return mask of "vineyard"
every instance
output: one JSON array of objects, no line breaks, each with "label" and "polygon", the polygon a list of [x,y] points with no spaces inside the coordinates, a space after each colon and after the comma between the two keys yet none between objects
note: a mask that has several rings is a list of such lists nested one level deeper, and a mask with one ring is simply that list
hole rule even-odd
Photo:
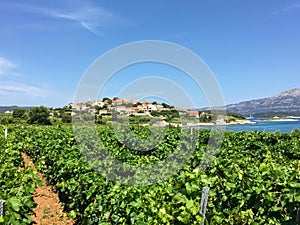
[{"label": "vineyard", "polygon": [[[158,128],[150,135],[148,128],[116,130],[109,126],[97,128],[97,139],[88,144],[84,140],[93,135],[87,130],[77,131],[76,136],[70,126],[16,126],[8,128],[8,137],[4,138],[4,133],[0,133],[0,178],[1,186],[0,199],[5,200],[5,214],[0,219],[0,224],[31,224],[30,215],[35,204],[31,196],[35,188],[40,182],[33,169],[25,167],[21,156],[22,152],[26,153],[33,161],[37,169],[42,172],[48,184],[52,186],[58,194],[66,212],[80,224],[203,224],[200,206],[202,187],[206,186],[210,188],[205,224],[295,224],[299,224],[296,213],[300,207],[300,132],[296,130],[290,133],[242,132],[226,132],[225,136],[216,158],[203,170],[199,166],[203,160],[211,130],[196,130],[192,133],[188,130],[182,130],[178,128],[167,128],[162,131]],[[174,165],[184,161],[185,163],[176,173],[165,180],[161,180],[157,183],[153,182],[158,176],[144,177],[139,184],[148,181],[153,183],[148,185],[126,185],[116,181],[122,179],[129,183],[140,173],[132,170],[132,166],[140,167],[148,165],[154,165],[180,150],[185,149],[165,165],[171,170]],[[108,155],[131,166],[124,170],[119,164],[107,166],[110,161],[100,161]],[[160,142],[152,143],[142,142],[152,134]],[[103,168],[111,168],[111,171],[103,171]],[[128,136],[128,132],[135,135]]]}]

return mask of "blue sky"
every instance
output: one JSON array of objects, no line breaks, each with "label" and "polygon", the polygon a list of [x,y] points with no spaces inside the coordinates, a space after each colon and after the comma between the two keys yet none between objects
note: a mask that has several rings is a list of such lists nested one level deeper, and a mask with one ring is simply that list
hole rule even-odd
[{"label": "blue sky", "polygon": [[[300,87],[300,1],[265,0],[261,1],[221,1],[211,0],[171,1],[139,0],[127,1],[115,0],[109,1],[83,0],[37,1],[0,0],[0,105],[32,105],[63,106],[72,101],[81,78],[91,63],[106,52],[120,45],[140,40],[159,40],[173,42],[189,49],[203,59],[213,72],[218,81],[227,104],[252,99],[271,96],[287,89]],[[124,70],[124,75],[111,79],[102,94],[112,98],[129,83],[144,76],[162,76],[180,84],[188,93],[198,108],[205,105],[201,91],[176,71],[157,66],[152,68],[148,65]]]}]

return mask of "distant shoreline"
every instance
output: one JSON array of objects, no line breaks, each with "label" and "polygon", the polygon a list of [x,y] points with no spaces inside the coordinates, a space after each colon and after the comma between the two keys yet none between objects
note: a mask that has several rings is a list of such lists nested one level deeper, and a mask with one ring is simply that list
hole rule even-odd
[{"label": "distant shoreline", "polygon": [[219,124],[210,122],[206,123],[189,123],[185,125],[181,124],[168,123],[170,124],[167,124],[173,126],[186,127],[192,127],[209,126],[222,126],[239,125],[254,124],[258,123],[257,122],[246,120],[236,120],[236,121],[228,123],[221,123]]},{"label": "distant shoreline", "polygon": [[237,120],[233,122],[221,124],[211,123],[212,122],[206,123],[189,123],[185,125],[181,124],[179,124],[169,123],[168,125],[174,126],[178,126],[183,128],[192,127],[203,127],[212,126],[210,127],[217,126],[223,126],[240,125],[251,125],[256,124],[262,122],[300,122],[300,120],[296,119],[270,119],[268,120],[253,121],[245,120]]},{"label": "distant shoreline", "polygon": [[263,120],[266,122],[296,122],[300,121],[299,119],[271,119],[267,120]]}]

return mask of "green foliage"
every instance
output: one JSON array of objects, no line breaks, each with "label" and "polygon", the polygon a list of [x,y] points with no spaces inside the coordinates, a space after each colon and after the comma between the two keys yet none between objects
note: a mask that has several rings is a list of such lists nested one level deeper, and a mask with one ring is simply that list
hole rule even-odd
[{"label": "green foliage", "polygon": [[211,122],[212,120],[212,118],[210,114],[204,113],[200,113],[199,111],[200,116],[199,117],[199,121],[203,123],[204,122]]},{"label": "green foliage", "polygon": [[[1,151],[0,158],[0,182],[1,186],[0,197],[1,200],[5,200],[4,214],[4,218],[0,218],[0,224],[31,224],[31,219],[30,215],[34,213],[32,210],[36,205],[33,200],[32,196],[35,190],[36,186],[41,184],[41,182],[37,176],[37,171],[36,171],[29,167],[22,169],[19,168],[25,165],[21,156],[20,148],[20,144],[13,142],[17,140],[15,134],[10,128],[8,138],[9,139],[4,139],[2,132],[0,135],[0,147]],[[3,127],[0,126],[0,129],[3,130]]]},{"label": "green foliage", "polygon": [[102,100],[102,102],[107,101],[109,105],[112,104],[112,100],[110,98],[106,97],[105,96]]},{"label": "green foliage", "polygon": [[246,119],[246,117],[241,114],[233,112],[226,112],[227,116],[229,116],[233,117],[237,119]]},{"label": "green foliage", "polygon": [[150,112],[151,116],[155,117],[159,117],[160,115],[161,114],[157,111],[152,111]]},{"label": "green foliage", "polygon": [[166,110],[156,111],[152,111],[150,112],[151,116],[157,117],[159,116],[163,116],[165,117],[167,122],[172,122],[174,118],[179,118],[179,112],[177,110],[171,109],[173,110]]},{"label": "green foliage", "polygon": [[63,123],[70,123],[72,122],[72,118],[71,114],[72,112],[72,108],[69,106],[65,106],[62,108],[57,108],[49,110],[50,111],[51,111],[52,116],[51,114],[50,120],[52,124],[58,124],[62,122]]},{"label": "green foliage", "polygon": [[25,117],[26,110],[22,108],[17,108],[15,109],[14,109],[12,114],[13,118],[20,118],[21,119]]},{"label": "green foliage", "polygon": [[15,119],[10,116],[12,115],[6,115],[2,114],[1,116],[0,114],[0,124],[3,125],[12,124],[16,122],[16,121]]},{"label": "green foliage", "polygon": [[99,110],[104,109],[102,110],[108,109],[108,105],[106,104],[105,103],[102,107],[101,106]]},{"label": "green foliage", "polygon": [[72,121],[72,117],[70,113],[65,113],[67,112],[63,113],[61,116],[63,124],[64,123],[71,123]]},{"label": "green foliage", "polygon": [[149,123],[151,119],[149,116],[138,116],[132,115],[134,116],[130,116],[129,119],[130,124],[142,124]]},{"label": "green foliage", "polygon": [[36,124],[49,125],[51,124],[49,118],[49,112],[48,108],[47,108],[43,106],[39,106],[41,107],[37,107],[30,110],[28,116],[28,123],[31,124]]},{"label": "green foliage", "polygon": [[110,118],[112,117],[105,116],[95,116],[95,123],[98,124],[104,125],[109,123],[109,121],[110,123],[112,119]]},{"label": "green foliage", "polygon": [[228,133],[218,158],[215,161],[208,175],[214,177],[216,181],[211,191],[213,194],[209,203],[209,213],[208,218],[217,220],[219,224],[292,224],[295,220],[296,210],[300,205],[300,171],[299,156],[300,136],[293,133],[286,134],[257,132],[242,132],[238,133]]},{"label": "green foliage", "polygon": [[222,115],[226,113],[227,118],[228,116],[228,121],[226,122],[235,121],[237,119],[242,120],[246,119],[244,115],[238,113],[226,111],[226,112],[219,110],[214,110],[212,111],[206,110],[199,112],[200,118],[200,122],[211,122],[211,121],[216,119],[217,117],[217,115]]},{"label": "green foliage", "polygon": [[141,107],[142,103],[140,102],[135,103],[137,104],[133,104],[133,107],[136,107],[140,105]]},{"label": "green foliage", "polygon": [[[82,145],[83,151],[79,150],[73,133],[70,127],[64,126],[58,127],[39,127],[29,126],[24,129],[18,126],[14,128],[10,145],[17,149],[24,151],[31,156],[38,169],[42,171],[48,183],[54,186],[66,210],[72,218],[76,218],[77,224],[202,224],[202,218],[200,214],[201,189],[204,185],[211,187],[205,224],[294,224],[297,210],[300,206],[300,133],[296,131],[287,134],[258,132],[239,132],[226,134],[218,155],[205,172],[199,168],[211,132],[207,130],[196,130],[191,137],[190,131],[177,128],[155,129],[131,127],[127,129],[122,128],[115,130],[108,126],[98,129],[99,142],[94,140]],[[179,149],[183,150],[180,159],[184,158],[189,161],[179,170],[177,174],[159,183],[147,186],[128,186],[113,182],[101,176],[87,163],[86,159],[92,159],[96,168],[101,168],[103,162],[98,159],[108,153],[113,157],[123,162],[136,166],[152,165],[166,158]],[[23,210],[21,206],[23,200],[13,199],[8,202],[12,211]],[[163,139],[157,142],[152,150],[147,149],[153,143],[145,142],[137,148],[139,141],[146,140],[152,134],[155,140]],[[131,179],[129,171],[117,170],[116,178]],[[85,129],[77,133],[79,140],[92,137],[89,130]],[[18,166],[20,151],[9,151],[16,155],[16,166]],[[177,162],[175,157],[173,162],[164,166],[171,168]],[[192,149],[196,149],[190,158],[186,153]],[[151,180],[151,176],[143,178]],[[191,140],[197,142],[191,145]],[[112,168],[118,168],[117,164]],[[99,169],[101,173],[106,172]]]},{"label": "green foliage", "polygon": [[169,105],[165,103],[162,103],[162,106],[165,108],[174,108],[174,107]]}]

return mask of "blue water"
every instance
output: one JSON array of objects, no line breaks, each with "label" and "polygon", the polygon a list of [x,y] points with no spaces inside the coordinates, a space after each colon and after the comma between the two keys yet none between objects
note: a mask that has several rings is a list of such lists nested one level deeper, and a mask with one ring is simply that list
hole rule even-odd
[{"label": "blue water", "polygon": [[[298,129],[300,130],[300,121],[286,121],[282,122],[258,122],[255,124],[236,125],[232,125],[226,126],[226,130],[231,131],[260,131],[273,132],[278,131],[282,133],[285,133],[290,132],[297,128]],[[210,127],[209,127],[205,127],[207,129],[214,129]],[[200,129],[203,128],[205,128],[204,127],[200,127]]]},{"label": "blue water", "polygon": [[230,131],[255,131],[260,131],[273,132],[278,131],[282,133],[290,132],[297,128],[298,129],[300,129],[300,121],[293,122],[287,121],[283,122],[259,122],[255,124],[245,125],[233,125],[227,126],[227,130]]}]

